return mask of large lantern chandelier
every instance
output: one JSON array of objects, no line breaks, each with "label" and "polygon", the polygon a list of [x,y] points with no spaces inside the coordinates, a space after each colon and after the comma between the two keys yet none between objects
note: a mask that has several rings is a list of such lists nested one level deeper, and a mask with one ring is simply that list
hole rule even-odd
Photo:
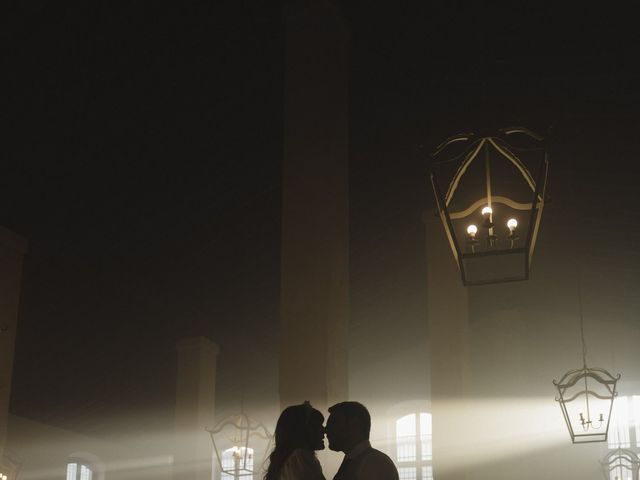
[{"label": "large lantern chandelier", "polygon": [[639,480],[640,461],[639,456],[633,451],[628,449],[618,448],[609,452],[600,463],[602,468],[603,478],[606,480]]},{"label": "large lantern chandelier", "polygon": [[586,359],[586,347],[584,335],[584,324],[581,295],[580,296],[580,327],[583,364],[581,368],[571,370],[564,374],[559,381],[553,381],[558,393],[556,400],[560,405],[572,442],[581,443],[606,442],[614,400],[617,394],[616,386],[621,374],[614,376],[605,369],[588,367]]},{"label": "large lantern chandelier", "polygon": [[434,151],[431,175],[431,181],[436,200],[438,212],[465,285],[476,285],[528,279],[531,261],[538,233],[544,202],[549,159],[541,137],[526,128],[512,127],[499,130],[495,135],[485,136],[462,134],[447,139]]},{"label": "large lantern chandelier", "polygon": [[[218,422],[214,428],[207,430],[210,434],[219,468],[223,478],[237,480],[241,478],[252,479],[256,473],[260,473],[271,445],[272,436],[264,425],[253,420],[243,412],[224,419]],[[255,452],[263,452],[256,458]]]}]

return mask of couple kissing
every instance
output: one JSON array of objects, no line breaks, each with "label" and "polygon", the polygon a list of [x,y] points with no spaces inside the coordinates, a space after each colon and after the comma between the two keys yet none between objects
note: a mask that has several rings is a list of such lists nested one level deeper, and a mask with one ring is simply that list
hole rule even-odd
[{"label": "couple kissing", "polygon": [[302,404],[290,406],[284,409],[277,422],[275,433],[275,447],[269,457],[269,465],[263,480],[325,480],[321,466],[314,451],[325,449],[324,438],[325,433],[331,450],[343,452],[345,455],[341,465],[333,480],[398,480],[398,472],[391,459],[385,454],[371,447],[369,440],[371,425],[370,415],[365,406],[357,402],[349,401],[338,403],[329,408],[329,417],[324,427],[324,415],[307,402]]}]

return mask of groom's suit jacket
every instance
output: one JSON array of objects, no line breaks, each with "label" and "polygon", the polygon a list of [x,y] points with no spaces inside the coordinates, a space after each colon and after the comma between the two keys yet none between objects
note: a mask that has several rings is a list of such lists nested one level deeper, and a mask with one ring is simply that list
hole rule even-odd
[{"label": "groom's suit jacket", "polygon": [[398,472],[392,460],[384,453],[371,447],[370,442],[366,440],[356,445],[351,452],[345,456],[339,470],[334,477],[334,480],[398,480]]}]

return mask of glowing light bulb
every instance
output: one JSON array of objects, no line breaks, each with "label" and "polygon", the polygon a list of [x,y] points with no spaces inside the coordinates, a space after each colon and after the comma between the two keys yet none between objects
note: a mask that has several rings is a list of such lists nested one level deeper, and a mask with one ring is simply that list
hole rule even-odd
[{"label": "glowing light bulb", "polygon": [[472,224],[467,227],[467,232],[471,237],[475,237],[475,236],[477,233],[478,229],[476,225]]},{"label": "glowing light bulb", "polygon": [[487,206],[483,208],[481,212],[483,216],[492,214],[493,212],[491,207]]},{"label": "glowing light bulb", "polygon": [[518,224],[517,220],[514,218],[512,218],[507,221],[507,226],[512,233],[516,228],[517,228]]},{"label": "glowing light bulb", "polygon": [[233,459],[239,460],[241,457],[241,450],[239,447],[235,446],[233,447],[232,456],[235,458]]}]

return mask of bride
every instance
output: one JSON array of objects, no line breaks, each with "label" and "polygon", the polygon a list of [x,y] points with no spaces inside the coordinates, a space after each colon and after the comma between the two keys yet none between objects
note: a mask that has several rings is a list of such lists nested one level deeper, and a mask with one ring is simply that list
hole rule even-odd
[{"label": "bride", "polygon": [[277,422],[275,433],[275,447],[269,458],[269,466],[263,480],[325,480],[320,464],[314,451],[324,449],[324,417],[321,412],[315,409],[307,401],[302,404],[290,406],[283,410]]}]

